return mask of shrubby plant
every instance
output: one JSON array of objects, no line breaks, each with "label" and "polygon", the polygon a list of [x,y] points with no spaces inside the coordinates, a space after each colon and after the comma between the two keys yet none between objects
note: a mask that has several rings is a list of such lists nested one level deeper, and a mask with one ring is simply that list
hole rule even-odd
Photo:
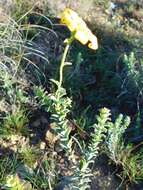
[{"label": "shrubby plant", "polygon": [[[70,134],[71,130],[69,126],[68,117],[69,116],[72,103],[71,99],[67,97],[66,90],[62,87],[63,79],[63,70],[65,65],[68,65],[65,61],[68,50],[72,42],[75,38],[84,44],[89,40],[91,40],[91,47],[97,49],[97,39],[89,31],[85,23],[79,19],[78,15],[70,10],[71,9],[66,9],[62,16],[62,22],[67,25],[69,29],[72,33],[71,38],[65,40],[66,45],[59,71],[59,81],[50,80],[55,84],[57,88],[56,92],[51,93],[47,94],[44,89],[40,88],[36,88],[35,93],[41,104],[45,110],[51,113],[52,122],[55,122],[54,130],[61,147],[65,152],[69,159],[71,163],[73,171],[73,175],[70,176],[69,185],[68,185],[70,189],[78,189],[82,190],[86,189],[90,189],[90,184],[92,177],[92,164],[94,160],[98,155],[100,151],[100,143],[105,141],[106,147],[106,153],[117,165],[121,165],[125,176],[130,178],[134,176],[134,174],[129,172],[130,169],[127,166],[128,159],[132,160],[131,163],[131,167],[134,168],[135,164],[134,160],[140,160],[141,158],[138,153],[136,157],[132,157],[130,150],[131,150],[129,145],[127,146],[124,145],[123,136],[126,130],[130,123],[130,118],[128,117],[123,118],[123,115],[119,115],[115,121],[116,122],[111,122],[110,112],[108,109],[104,108],[100,110],[100,114],[97,117],[97,123],[88,128],[93,128],[94,132],[90,136],[91,140],[89,145],[81,148],[81,154],[79,162],[75,160],[74,155],[76,152],[73,148],[73,144],[72,137]],[[124,155],[127,150],[128,153],[126,159],[124,159]],[[91,38],[87,37],[87,34],[91,35]],[[70,18],[73,13],[73,20]],[[82,27],[85,28],[83,33]],[[74,160],[70,160],[71,157]],[[82,25],[79,27],[80,23]]]},{"label": "shrubby plant", "polygon": [[77,13],[68,8],[66,9],[65,9],[61,17],[61,23],[66,24],[72,33],[70,38],[65,40],[66,45],[61,62],[59,72],[59,81],[52,80],[57,87],[57,91],[54,93],[50,95],[46,96],[44,92],[43,91],[39,89],[36,93],[36,94],[40,99],[42,104],[46,105],[48,110],[46,111],[50,111],[52,113],[52,117],[53,121],[55,121],[57,125],[55,128],[56,133],[60,140],[61,144],[61,145],[65,150],[67,149],[68,151],[69,142],[68,144],[70,131],[71,130],[68,126],[67,114],[69,113],[69,109],[71,106],[71,100],[67,97],[66,92],[66,90],[62,87],[63,77],[63,70],[66,65],[68,65],[65,60],[69,49],[71,44],[75,38],[76,39],[78,40],[83,44],[85,44],[89,42],[88,47],[95,50],[98,48],[97,39],[88,28],[84,21],[79,17]]},{"label": "shrubby plant", "polygon": [[[10,175],[12,176],[7,176],[6,185],[5,186],[9,189],[14,190],[18,190],[16,189],[20,190],[24,190],[25,188],[24,187],[24,183],[20,181],[19,177],[17,176]],[[32,188],[30,189],[32,190]]]},{"label": "shrubby plant", "polygon": [[[75,39],[92,50],[96,50],[98,46],[97,38],[90,30],[84,21],[79,17],[77,13],[67,7],[61,15],[61,23],[66,25],[71,32],[71,36],[65,40],[64,44],[65,48],[59,69],[58,80],[51,79],[52,86],[48,93],[43,86],[34,85],[34,95],[33,90],[28,84],[26,77],[26,73],[20,64],[26,61],[32,62],[26,56],[30,54],[28,51],[33,48],[25,46],[27,39],[23,40],[23,38],[20,26],[11,19],[6,23],[0,24],[0,48],[1,52],[0,75],[0,87],[2,98],[0,101],[0,110],[2,121],[0,132],[3,136],[3,142],[0,147],[7,150],[7,146],[4,146],[8,140],[7,136],[14,134],[25,137],[28,143],[23,144],[21,139],[22,146],[18,146],[20,139],[16,137],[14,144],[9,145],[14,146],[17,142],[17,146],[13,154],[10,151],[14,150],[13,146],[9,151],[8,158],[0,158],[0,183],[5,184],[12,189],[25,190],[25,180],[31,183],[34,189],[53,189],[59,181],[57,171],[57,161],[58,155],[55,151],[63,154],[63,159],[66,159],[69,165],[69,174],[66,186],[73,190],[83,190],[90,189],[90,185],[93,176],[92,168],[94,161],[103,150],[103,146],[105,152],[112,161],[118,166],[122,168],[121,175],[122,179],[128,179],[132,182],[136,182],[143,179],[142,164],[142,150],[136,149],[141,146],[135,147],[124,142],[124,135],[130,123],[130,118],[119,115],[113,123],[110,110],[103,108],[99,110],[99,114],[96,118],[96,122],[91,122],[85,112],[89,109],[83,111],[79,120],[75,121],[73,117],[72,109],[73,101],[66,90],[64,80],[64,67],[72,64],[66,61],[67,59],[70,47]],[[39,150],[40,145],[31,145],[30,141],[33,135],[27,126],[29,123],[29,109],[31,104],[31,95],[37,99],[36,105],[40,110],[50,113],[49,126],[53,131],[53,138],[55,139],[51,148],[47,142],[41,142],[45,145]],[[136,67],[136,59],[133,52],[129,56],[125,55],[124,60],[126,67],[127,74],[125,80],[132,84],[136,92],[142,95],[142,84],[140,87],[139,81],[143,78]],[[21,0],[17,2],[17,11],[15,16],[20,23],[27,21],[26,16],[21,9],[29,9],[29,7],[25,7]],[[78,54],[77,61],[78,64],[75,69],[75,74],[79,72],[80,63],[86,55]],[[17,166],[20,165],[28,170],[21,172]],[[88,129],[88,136],[82,138],[81,132],[86,135]],[[23,180],[16,174],[19,173],[25,179]],[[92,71],[93,66],[89,66],[88,71]],[[15,160],[12,158],[11,154],[17,156]],[[28,92],[29,88],[31,94],[29,98]],[[30,27],[24,25],[22,29]],[[34,55],[41,53],[37,51]],[[33,5],[30,4],[31,11]],[[101,50],[99,58],[102,56]],[[102,2],[96,1],[97,4]],[[74,74],[69,77],[73,78]],[[103,68],[104,72],[107,69]],[[41,124],[36,126],[41,127]],[[6,166],[5,170],[2,169]],[[87,84],[90,86],[90,82]],[[21,14],[23,15],[21,19]]]},{"label": "shrubby plant", "polygon": [[92,127],[94,130],[92,134],[91,135],[91,140],[88,146],[82,152],[83,154],[81,159],[78,164],[79,164],[77,168],[77,166],[74,167],[73,184],[74,184],[72,188],[73,189],[78,189],[83,190],[90,189],[90,186],[92,174],[92,169],[91,164],[93,164],[95,159],[98,155],[100,150],[99,149],[100,144],[103,140],[105,138],[105,134],[107,131],[107,124],[109,120],[110,122],[110,112],[107,108],[103,108],[99,110],[101,111],[97,117],[97,124],[94,124]]},{"label": "shrubby plant", "polygon": [[107,140],[106,141],[108,149],[107,152],[109,151],[109,154],[111,158],[112,158],[114,162],[118,164],[119,161],[120,163],[120,159],[119,156],[122,148],[124,148],[123,135],[125,132],[125,131],[129,125],[130,123],[130,119],[129,117],[123,118],[123,115],[120,114],[115,121],[115,123],[109,122],[108,125],[109,125],[108,132]]},{"label": "shrubby plant", "polygon": [[8,17],[8,21],[0,24],[0,50],[1,54],[0,73],[0,78],[1,88],[0,86],[1,94],[1,105],[0,109],[1,115],[4,118],[3,123],[3,127],[0,131],[14,132],[22,131],[24,127],[27,123],[28,121],[28,117],[26,111],[26,104],[29,100],[25,89],[28,85],[26,82],[25,78],[24,71],[21,70],[20,65],[21,60],[24,53],[24,42],[21,35],[20,31],[17,28],[15,21],[9,18]]},{"label": "shrubby plant", "polygon": [[139,180],[143,179],[142,165],[143,163],[142,148],[140,148],[140,144],[136,146],[133,146],[133,144],[126,144],[124,141],[124,135],[126,130],[129,126],[130,122],[130,118],[128,117],[123,117],[123,115],[121,113],[117,118],[114,123],[110,122],[108,122],[108,129],[107,136],[105,142],[106,143],[105,150],[106,153],[109,157],[117,166],[122,168],[122,170],[120,174],[123,181],[125,180],[129,180],[132,184],[132,182],[138,183]]}]

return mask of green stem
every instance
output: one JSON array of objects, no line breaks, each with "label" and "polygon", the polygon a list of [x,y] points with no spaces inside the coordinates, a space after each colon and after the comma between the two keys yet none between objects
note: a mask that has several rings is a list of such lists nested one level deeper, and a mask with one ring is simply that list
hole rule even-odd
[{"label": "green stem", "polygon": [[63,55],[61,62],[59,74],[59,84],[58,89],[60,89],[62,85],[63,79],[63,70],[65,63],[66,57],[70,46],[71,42],[67,42]]},{"label": "green stem", "polygon": [[66,40],[66,45],[63,55],[60,66],[59,75],[59,83],[57,91],[57,93],[60,88],[61,88],[63,80],[63,71],[65,64],[66,57],[70,46],[73,41],[75,36],[75,32],[72,32],[71,37],[67,39]]}]

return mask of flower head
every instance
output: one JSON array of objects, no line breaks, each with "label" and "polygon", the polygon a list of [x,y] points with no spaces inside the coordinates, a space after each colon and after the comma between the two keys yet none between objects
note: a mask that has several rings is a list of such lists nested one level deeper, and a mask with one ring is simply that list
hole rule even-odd
[{"label": "flower head", "polygon": [[84,45],[87,44],[88,44],[88,47],[94,50],[96,50],[98,47],[97,37],[95,36],[87,26],[85,22],[82,20],[76,12],[68,8],[66,8],[63,12],[61,16],[61,23],[66,25],[73,34],[74,32],[74,37],[80,42]]}]

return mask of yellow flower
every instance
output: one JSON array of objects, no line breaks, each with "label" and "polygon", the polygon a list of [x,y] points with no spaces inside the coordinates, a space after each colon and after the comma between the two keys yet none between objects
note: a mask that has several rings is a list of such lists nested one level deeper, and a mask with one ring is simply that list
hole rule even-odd
[{"label": "yellow flower", "polygon": [[90,30],[87,26],[86,24],[79,16],[76,12],[68,8],[66,8],[63,12],[61,16],[61,23],[66,25],[72,33],[75,33],[74,37],[80,42],[84,45],[87,44],[88,44],[88,47],[94,50],[96,50],[98,47],[98,43],[97,38]]}]

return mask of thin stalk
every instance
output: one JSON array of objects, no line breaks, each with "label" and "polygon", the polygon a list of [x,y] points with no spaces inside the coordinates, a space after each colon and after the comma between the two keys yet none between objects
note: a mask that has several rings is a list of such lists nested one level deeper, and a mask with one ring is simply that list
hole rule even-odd
[{"label": "thin stalk", "polygon": [[65,64],[66,57],[70,46],[74,39],[75,33],[74,31],[71,35],[72,36],[68,39],[66,39],[66,46],[64,50],[63,56],[61,62],[59,72],[59,83],[57,91],[57,93],[60,88],[61,88],[63,80],[63,71]]},{"label": "thin stalk", "polygon": [[51,190],[52,190],[52,188],[51,184],[50,179],[48,180],[49,188]]},{"label": "thin stalk", "polygon": [[59,84],[58,89],[60,89],[62,85],[63,79],[63,70],[65,63],[66,58],[70,45],[70,43],[67,43],[65,48],[61,62],[59,73]]}]

